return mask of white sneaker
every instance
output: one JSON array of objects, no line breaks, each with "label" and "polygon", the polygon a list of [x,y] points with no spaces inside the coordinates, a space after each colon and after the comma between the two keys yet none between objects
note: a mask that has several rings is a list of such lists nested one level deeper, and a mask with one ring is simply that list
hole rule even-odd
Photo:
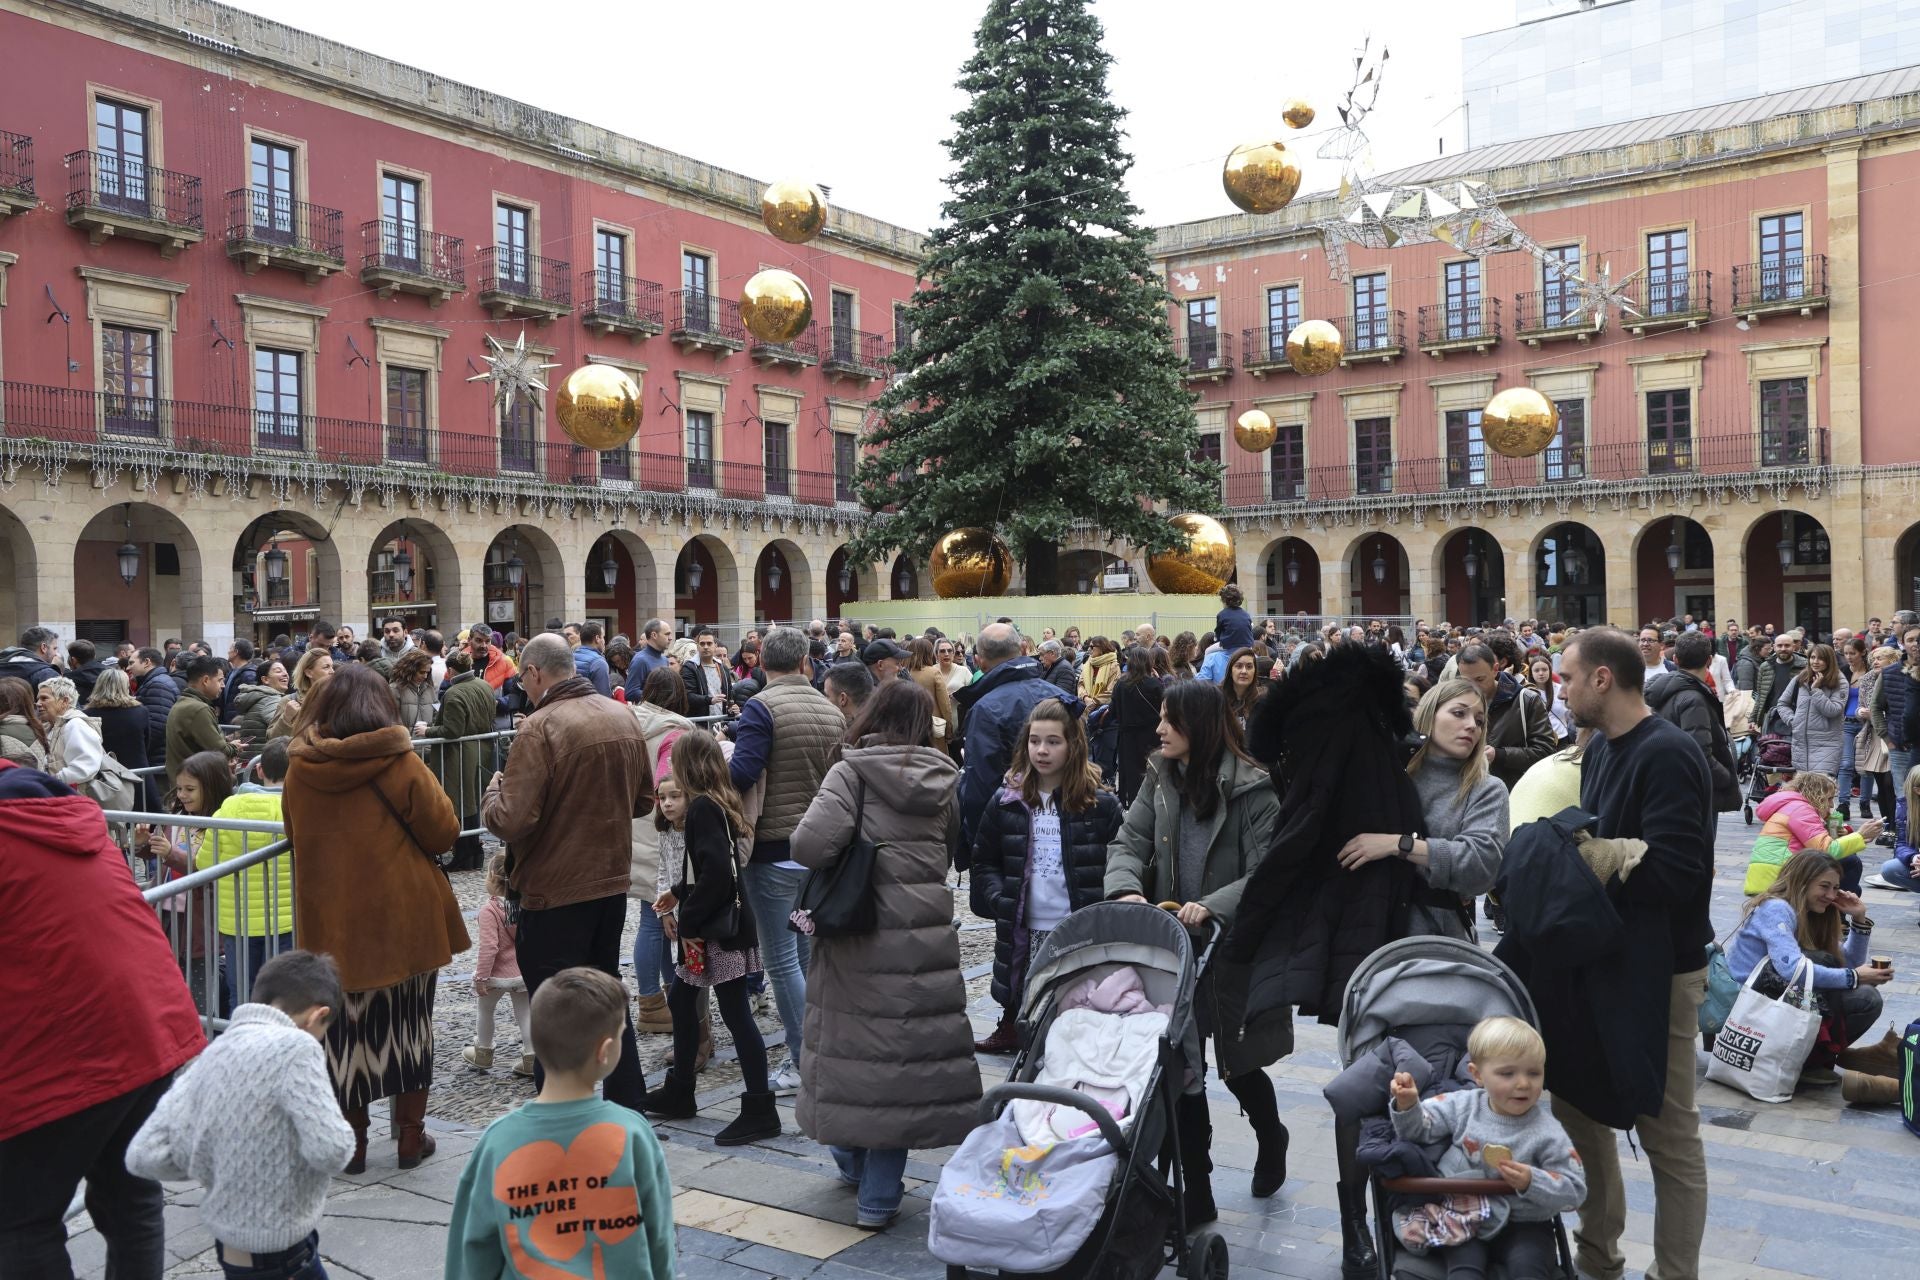
[{"label": "white sneaker", "polygon": [[782,1068],[772,1076],[770,1083],[771,1091],[775,1096],[792,1096],[799,1091],[801,1080],[799,1073],[790,1065]]},{"label": "white sneaker", "polygon": [[1879,873],[1864,876],[1862,883],[1865,887],[1888,890],[1904,891],[1902,886],[1896,885],[1886,879]]}]

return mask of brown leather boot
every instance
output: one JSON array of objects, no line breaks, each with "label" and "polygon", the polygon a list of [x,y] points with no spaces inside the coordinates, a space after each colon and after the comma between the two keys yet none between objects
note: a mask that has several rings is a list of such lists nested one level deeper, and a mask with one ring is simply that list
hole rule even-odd
[{"label": "brown leather boot", "polygon": [[1841,1093],[1844,1100],[1851,1104],[1867,1106],[1877,1105],[1898,1106],[1902,1101],[1902,1085],[1900,1080],[1886,1076],[1872,1075],[1854,1071],[1844,1071],[1841,1080]]},{"label": "brown leather boot", "polygon": [[700,1009],[700,1038],[696,1055],[695,1068],[696,1072],[704,1070],[712,1056],[715,1048],[712,1030],[712,1010],[710,996],[704,991],[701,996]]},{"label": "brown leather boot", "polygon": [[1019,1048],[1019,1037],[1017,1024],[1012,1015],[1006,1015],[987,1038],[975,1043],[974,1048],[977,1053],[992,1054],[1004,1054],[1016,1052]]},{"label": "brown leather boot", "polygon": [[1843,1069],[1878,1077],[1896,1077],[1899,1071],[1899,1052],[1901,1041],[1899,1034],[1891,1027],[1881,1041],[1870,1045],[1858,1044],[1836,1053],[1836,1064]]},{"label": "brown leather boot", "polygon": [[434,1154],[436,1147],[435,1141],[425,1128],[425,1120],[428,1090],[417,1090],[396,1095],[392,1100],[393,1112],[398,1125],[398,1167],[405,1170],[417,1167],[423,1160]]},{"label": "brown leather boot", "polygon": [[359,1174],[365,1172],[369,1123],[368,1108],[343,1108],[343,1114],[354,1134],[354,1145],[352,1157],[342,1171],[347,1174]]}]

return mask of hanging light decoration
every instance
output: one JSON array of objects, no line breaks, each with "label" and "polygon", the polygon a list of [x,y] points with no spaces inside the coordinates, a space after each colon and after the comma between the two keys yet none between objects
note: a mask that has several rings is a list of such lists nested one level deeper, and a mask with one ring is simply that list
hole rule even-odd
[{"label": "hanging light decoration", "polygon": [[287,553],[278,547],[277,541],[271,543],[263,558],[268,582],[275,583],[284,581],[287,565],[290,558]]},{"label": "hanging light decoration", "polygon": [[1286,582],[1289,587],[1297,586],[1300,578],[1300,567],[1295,553],[1290,548],[1285,566],[1285,572]]},{"label": "hanging light decoration", "polygon": [[779,591],[782,581],[782,573],[781,562],[778,555],[769,553],[766,575],[766,583],[768,590]]},{"label": "hanging light decoration", "polygon": [[910,597],[913,593],[913,578],[910,568],[903,562],[896,577],[896,597]]},{"label": "hanging light decoration", "polygon": [[1376,584],[1385,584],[1388,566],[1381,545],[1376,542],[1376,552],[1371,564],[1372,573]]},{"label": "hanging light decoration", "polygon": [[614,589],[617,583],[618,565],[613,553],[612,542],[608,541],[604,546],[603,558],[598,565],[604,589],[610,591]]},{"label": "hanging light decoration", "polygon": [[508,585],[516,590],[521,587],[524,580],[525,564],[516,551],[510,555],[505,564],[505,569]]},{"label": "hanging light decoration", "polygon": [[704,568],[702,562],[690,552],[687,555],[687,570],[686,577],[690,594],[700,591],[704,576]]},{"label": "hanging light decoration", "polygon": [[1670,573],[1677,573],[1681,567],[1682,557],[1682,550],[1677,540],[1677,536],[1670,534],[1670,539],[1665,551],[1666,562]]},{"label": "hanging light decoration", "polygon": [[396,589],[404,594],[410,592],[413,574],[413,557],[405,545],[400,544],[391,558]]},{"label": "hanging light decoration", "polygon": [[117,550],[118,571],[125,585],[130,587],[139,576],[141,557],[139,547],[132,541],[130,513],[130,504],[126,505],[124,516],[127,539]]},{"label": "hanging light decoration", "polygon": [[849,595],[853,589],[853,577],[850,567],[843,563],[838,574],[838,582],[840,593],[844,596]]},{"label": "hanging light decoration", "polygon": [[1794,544],[1789,538],[1782,538],[1776,545],[1776,549],[1780,566],[1783,571],[1791,567],[1794,562]]},{"label": "hanging light decoration", "polygon": [[1480,566],[1480,558],[1472,541],[1469,540],[1463,559],[1463,565],[1466,575],[1470,581],[1477,579]]}]

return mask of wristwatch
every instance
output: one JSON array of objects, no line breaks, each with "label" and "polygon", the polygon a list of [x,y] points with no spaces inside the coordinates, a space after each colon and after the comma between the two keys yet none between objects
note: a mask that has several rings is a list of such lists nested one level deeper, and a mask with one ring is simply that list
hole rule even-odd
[{"label": "wristwatch", "polygon": [[1414,847],[1415,839],[1414,834],[1406,833],[1399,838],[1398,847],[1398,854],[1403,859],[1409,859]]}]

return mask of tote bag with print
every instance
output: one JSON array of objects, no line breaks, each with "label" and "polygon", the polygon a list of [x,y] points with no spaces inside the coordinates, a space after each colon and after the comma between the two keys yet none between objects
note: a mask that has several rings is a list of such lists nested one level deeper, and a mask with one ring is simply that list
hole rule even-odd
[{"label": "tote bag with print", "polygon": [[1779,998],[1764,996],[1753,985],[1765,964],[1756,964],[1738,993],[1731,1010],[1714,1041],[1706,1078],[1740,1090],[1759,1101],[1784,1102],[1791,1100],[1797,1080],[1817,1039],[1822,1016],[1812,993],[1812,964],[1803,957]]}]

